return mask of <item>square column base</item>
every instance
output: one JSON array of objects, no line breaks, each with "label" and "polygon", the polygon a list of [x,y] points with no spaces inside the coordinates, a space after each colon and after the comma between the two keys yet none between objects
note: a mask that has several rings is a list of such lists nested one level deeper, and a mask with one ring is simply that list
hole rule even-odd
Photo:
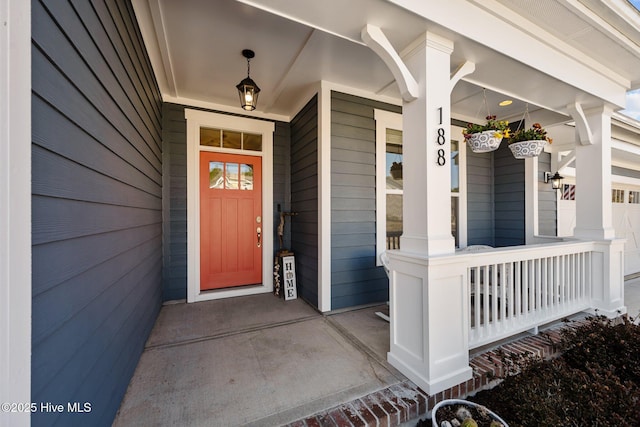
[{"label": "square column base", "polygon": [[455,255],[431,257],[402,251],[392,251],[388,253],[390,264],[390,350],[387,356],[389,363],[431,395],[471,379],[472,371],[469,365],[468,326],[468,300],[466,292],[466,269],[457,262]]}]

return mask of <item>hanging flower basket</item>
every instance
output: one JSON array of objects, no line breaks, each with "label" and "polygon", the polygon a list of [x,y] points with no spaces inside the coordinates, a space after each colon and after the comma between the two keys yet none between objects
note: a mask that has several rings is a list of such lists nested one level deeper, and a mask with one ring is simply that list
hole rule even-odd
[{"label": "hanging flower basket", "polygon": [[538,156],[542,151],[547,142],[552,144],[552,139],[548,137],[545,129],[539,124],[539,123],[535,123],[528,129],[518,129],[512,134],[508,140],[509,146],[513,154],[516,159],[521,159]]},{"label": "hanging flower basket", "polygon": [[[493,130],[488,130],[477,133],[470,134],[466,141],[469,145],[471,149],[474,153],[485,153],[497,150],[498,149],[503,138],[501,133],[497,132]],[[495,136],[496,132],[500,137]]]},{"label": "hanging flower basket", "polygon": [[535,157],[539,155],[542,151],[547,143],[546,140],[528,140],[526,141],[522,141],[516,142],[509,144],[509,148],[511,149],[512,153],[516,159],[523,159],[531,157]]},{"label": "hanging flower basket", "polygon": [[453,425],[452,420],[457,419],[459,425],[465,425],[465,420],[470,417],[476,424],[466,421],[466,425],[476,425],[480,427],[496,426],[509,427],[507,423],[495,413],[483,406],[466,400],[456,399],[447,399],[436,404],[432,410],[432,427],[440,427],[444,425]]},{"label": "hanging flower basket", "polygon": [[486,123],[482,125],[481,124],[469,123],[463,131],[464,139],[469,145],[472,151],[476,153],[487,153],[498,149],[503,137],[510,137],[509,132],[508,121],[497,120],[495,115],[488,115],[486,118]]}]

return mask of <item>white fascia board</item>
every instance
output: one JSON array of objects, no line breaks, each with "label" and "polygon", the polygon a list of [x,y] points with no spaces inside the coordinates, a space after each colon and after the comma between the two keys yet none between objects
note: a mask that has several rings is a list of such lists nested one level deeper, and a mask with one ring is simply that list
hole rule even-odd
[{"label": "white fascia board", "polygon": [[[542,72],[582,90],[621,108],[625,106],[625,91],[630,87],[631,82],[607,68],[587,55],[548,33],[496,1],[490,0],[449,0],[445,2],[416,0],[388,0],[433,22]],[[483,22],[483,25],[469,25],[469,22]]]}]

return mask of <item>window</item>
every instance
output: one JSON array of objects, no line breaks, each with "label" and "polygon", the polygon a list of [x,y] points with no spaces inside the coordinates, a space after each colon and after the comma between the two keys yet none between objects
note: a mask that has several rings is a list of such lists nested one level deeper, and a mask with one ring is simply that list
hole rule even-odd
[{"label": "window", "polygon": [[385,170],[386,215],[386,249],[399,249],[399,242],[402,231],[403,187],[402,164],[402,131],[388,128],[385,134],[386,147],[385,156],[386,165]]},{"label": "window", "polygon": [[201,127],[200,130],[200,145],[219,148],[236,149],[251,151],[262,151],[262,135],[221,129]]},{"label": "window", "polygon": [[456,247],[460,247],[459,240],[459,223],[460,177],[460,158],[459,141],[455,140],[451,140],[451,162],[450,160],[451,168],[451,231],[454,238]]},{"label": "window", "polygon": [[[403,176],[402,115],[381,110],[375,110],[376,131],[376,230],[377,236],[376,241],[378,260],[380,266],[379,255],[387,249],[400,249],[400,237],[403,231]],[[458,141],[451,140],[451,232],[455,239],[456,246],[466,246],[466,194],[465,151]],[[460,134],[462,128],[455,128],[451,134]]]},{"label": "window", "polygon": [[624,190],[620,189],[612,189],[612,202],[615,203],[624,203]]},{"label": "window", "polygon": [[628,203],[631,204],[640,204],[640,192],[638,191],[629,191],[629,196]]}]

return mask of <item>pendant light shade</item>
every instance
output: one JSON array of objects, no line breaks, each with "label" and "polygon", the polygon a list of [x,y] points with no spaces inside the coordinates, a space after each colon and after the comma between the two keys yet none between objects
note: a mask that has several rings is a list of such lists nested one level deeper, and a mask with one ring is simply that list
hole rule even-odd
[{"label": "pendant light shade", "polygon": [[240,103],[242,108],[247,111],[255,110],[260,89],[254,81],[250,77],[250,59],[255,56],[254,51],[246,49],[242,51],[242,55],[247,59],[247,77],[240,82],[236,87],[239,93]]}]

